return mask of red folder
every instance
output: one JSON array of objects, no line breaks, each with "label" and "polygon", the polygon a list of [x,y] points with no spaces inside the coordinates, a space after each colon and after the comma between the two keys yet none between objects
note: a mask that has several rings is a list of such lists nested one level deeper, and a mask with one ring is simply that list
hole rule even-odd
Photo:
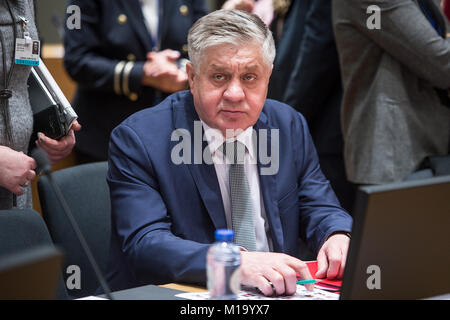
[{"label": "red folder", "polygon": [[[340,291],[342,284],[342,280],[336,280],[322,279],[322,281],[320,282],[315,284],[315,287],[321,289],[338,293]],[[317,261],[309,261],[311,262],[306,262],[306,263],[311,274],[314,279],[319,279],[314,276],[317,272],[318,268]]]}]

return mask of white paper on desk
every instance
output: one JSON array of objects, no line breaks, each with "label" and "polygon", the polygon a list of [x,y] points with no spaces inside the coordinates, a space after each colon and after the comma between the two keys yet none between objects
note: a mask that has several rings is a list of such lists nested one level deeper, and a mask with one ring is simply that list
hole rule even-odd
[{"label": "white paper on desk", "polygon": [[[268,297],[253,291],[242,290],[238,296],[238,300],[339,300],[339,294],[334,293],[319,289],[316,288],[312,291],[307,291],[305,287],[301,285],[297,285],[297,293],[291,296],[286,296]],[[184,293],[178,294],[175,296],[182,298],[190,300],[208,300],[210,297],[209,292],[198,292],[196,293]]]},{"label": "white paper on desk", "polygon": [[99,297],[97,296],[86,296],[88,297],[84,297],[75,299],[76,300],[107,300],[109,299]]}]

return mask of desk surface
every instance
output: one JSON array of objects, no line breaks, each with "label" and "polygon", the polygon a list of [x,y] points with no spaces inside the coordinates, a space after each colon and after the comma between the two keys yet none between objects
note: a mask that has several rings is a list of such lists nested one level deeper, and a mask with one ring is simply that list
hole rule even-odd
[{"label": "desk surface", "polygon": [[118,300],[184,300],[186,299],[179,298],[174,295],[185,292],[203,292],[207,291],[204,287],[189,285],[170,283],[172,284],[163,285],[159,286],[153,285],[149,285],[118,291],[112,293],[113,297]]},{"label": "desk surface", "polygon": [[193,285],[181,284],[173,283],[169,283],[171,284],[161,285],[160,286],[160,287],[172,289],[177,290],[184,292],[206,292],[207,290],[205,287]]}]

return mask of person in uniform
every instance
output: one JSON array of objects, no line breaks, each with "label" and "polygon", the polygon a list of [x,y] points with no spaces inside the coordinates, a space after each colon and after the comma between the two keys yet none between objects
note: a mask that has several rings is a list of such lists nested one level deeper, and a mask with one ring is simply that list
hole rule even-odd
[{"label": "person in uniform", "polygon": [[154,105],[161,101],[167,94],[187,88],[187,75],[184,69],[187,53],[187,34],[189,29],[196,20],[207,13],[207,8],[204,0],[177,1],[125,0],[70,0],[68,6],[77,5],[81,14],[81,28],[71,28],[66,25],[64,41],[65,52],[64,63],[69,75],[79,84],[72,104],[79,116],[83,121],[84,130],[77,135],[78,142],[74,152],[79,163],[98,161],[105,161],[107,157],[110,132],[123,120],[137,111]]}]

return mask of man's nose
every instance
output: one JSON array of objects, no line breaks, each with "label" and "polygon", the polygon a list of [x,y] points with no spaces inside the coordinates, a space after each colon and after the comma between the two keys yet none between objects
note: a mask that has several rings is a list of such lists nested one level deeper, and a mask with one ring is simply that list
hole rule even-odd
[{"label": "man's nose", "polygon": [[232,102],[238,102],[244,99],[245,95],[242,85],[239,79],[232,79],[234,80],[230,81],[224,93],[224,98]]}]

